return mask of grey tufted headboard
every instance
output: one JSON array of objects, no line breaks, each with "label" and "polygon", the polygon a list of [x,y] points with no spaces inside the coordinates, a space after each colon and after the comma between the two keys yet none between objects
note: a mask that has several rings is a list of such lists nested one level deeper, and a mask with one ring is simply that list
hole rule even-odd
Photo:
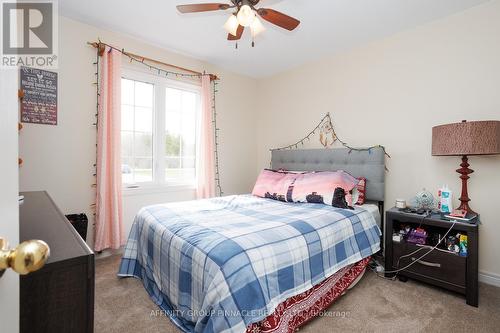
[{"label": "grey tufted headboard", "polygon": [[384,201],[385,193],[385,155],[382,148],[373,148],[370,152],[366,151],[351,151],[345,147],[338,149],[315,149],[293,150],[276,150],[272,151],[272,155],[271,164],[273,169],[277,169],[281,168],[293,171],[327,171],[344,170],[356,177],[365,177],[367,180],[367,188],[366,199],[374,201]]}]

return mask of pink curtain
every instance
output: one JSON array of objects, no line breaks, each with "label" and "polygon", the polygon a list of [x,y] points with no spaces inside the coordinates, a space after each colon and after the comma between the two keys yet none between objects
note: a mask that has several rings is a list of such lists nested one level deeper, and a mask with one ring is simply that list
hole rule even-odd
[{"label": "pink curtain", "polygon": [[198,145],[197,163],[196,167],[197,175],[197,199],[215,197],[215,172],[214,149],[214,132],[212,115],[211,86],[210,76],[206,75],[202,75],[202,82],[201,107],[200,131]]},{"label": "pink curtain", "polygon": [[121,109],[121,53],[108,47],[107,46],[100,60],[99,93],[97,155],[97,194],[96,207],[95,250],[99,251],[109,248],[117,249],[124,244],[125,240],[123,233],[122,218],[122,191],[121,168]]}]

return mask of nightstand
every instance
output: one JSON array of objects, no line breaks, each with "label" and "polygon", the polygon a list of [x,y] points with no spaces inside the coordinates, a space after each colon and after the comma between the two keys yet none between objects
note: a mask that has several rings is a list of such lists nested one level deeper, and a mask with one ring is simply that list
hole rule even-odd
[{"label": "nightstand", "polygon": [[[416,253],[404,258],[400,258],[422,247],[405,241],[397,242],[392,240],[393,232],[400,229],[402,225],[407,225],[413,228],[421,227],[432,233],[444,235],[451,226],[452,222],[442,219],[439,214],[421,215],[402,212],[395,208],[386,211],[385,255],[385,270],[390,271],[404,267],[411,263],[416,261],[416,263],[398,273],[403,279],[410,278],[454,291],[465,295],[467,305],[478,307],[478,219],[468,222],[457,222],[448,235],[466,234],[468,243],[467,256],[461,256],[449,251],[437,249],[431,252],[423,258],[419,260],[422,255],[429,251],[430,247],[422,249]],[[385,275],[389,277],[395,275],[389,273]]]}]

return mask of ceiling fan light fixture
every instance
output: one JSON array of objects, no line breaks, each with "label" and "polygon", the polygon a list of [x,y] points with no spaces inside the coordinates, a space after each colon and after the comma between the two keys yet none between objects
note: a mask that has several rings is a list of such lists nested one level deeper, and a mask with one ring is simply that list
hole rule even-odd
[{"label": "ceiling fan light fixture", "polygon": [[237,31],[239,24],[237,17],[234,15],[232,13],[224,25],[224,29],[230,34],[234,36],[238,35],[237,34]]},{"label": "ceiling fan light fixture", "polygon": [[242,27],[247,27],[251,25],[254,21],[256,17],[255,13],[249,5],[243,5],[239,10],[237,15],[237,19],[240,25],[244,26]]},{"label": "ceiling fan light fixture", "polygon": [[265,28],[261,21],[258,17],[255,17],[255,18],[251,25],[250,26],[252,37],[255,37],[261,33],[265,30]]}]

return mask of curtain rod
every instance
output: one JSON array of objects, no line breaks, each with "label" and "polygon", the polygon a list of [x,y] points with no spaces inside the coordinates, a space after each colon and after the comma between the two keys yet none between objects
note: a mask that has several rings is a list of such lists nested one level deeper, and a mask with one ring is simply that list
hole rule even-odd
[{"label": "curtain rod", "polygon": [[[104,42],[99,41],[97,42],[87,42],[87,44],[99,50],[99,56],[103,56],[102,55],[104,51],[104,47],[107,46],[111,48],[119,51],[123,54],[129,57],[142,60],[141,62],[147,61],[155,63],[161,65],[173,68],[196,75],[200,75],[201,77],[204,73],[185,68],[167,63],[139,55],[132,53],[124,51],[124,49],[120,49]],[[209,74],[211,81],[219,80],[218,76],[215,74]]]}]

